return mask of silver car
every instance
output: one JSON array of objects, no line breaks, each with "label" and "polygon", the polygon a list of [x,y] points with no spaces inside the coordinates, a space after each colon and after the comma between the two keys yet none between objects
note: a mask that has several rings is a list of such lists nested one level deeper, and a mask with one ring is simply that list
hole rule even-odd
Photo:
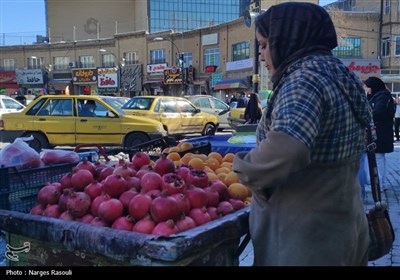
[{"label": "silver car", "polygon": [[210,95],[193,95],[189,96],[185,96],[188,100],[192,102],[195,106],[205,112],[212,114],[218,117],[219,126],[218,130],[228,129],[232,129],[228,122],[228,113],[230,109],[230,106],[221,100]]}]

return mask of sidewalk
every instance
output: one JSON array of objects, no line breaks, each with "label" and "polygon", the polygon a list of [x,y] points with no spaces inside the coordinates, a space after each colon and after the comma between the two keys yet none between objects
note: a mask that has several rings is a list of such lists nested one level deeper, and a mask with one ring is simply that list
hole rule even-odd
[{"label": "sidewalk", "polygon": [[[369,262],[368,266],[400,266],[400,142],[395,142],[395,152],[386,155],[387,161],[387,178],[390,187],[383,193],[382,198],[383,200],[387,201],[389,209],[389,213],[393,227],[394,227],[396,239],[395,239],[391,253],[375,261]],[[253,262],[253,249],[251,241],[239,257],[240,266],[251,266]],[[373,205],[373,200],[371,192],[367,192],[368,197],[365,205],[365,209],[370,209]]]}]

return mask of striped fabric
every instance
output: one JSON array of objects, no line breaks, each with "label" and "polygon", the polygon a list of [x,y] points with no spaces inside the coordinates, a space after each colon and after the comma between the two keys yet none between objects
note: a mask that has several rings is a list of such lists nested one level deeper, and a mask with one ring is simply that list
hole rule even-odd
[{"label": "striped fabric", "polygon": [[[366,97],[359,79],[347,70],[340,60],[328,55],[317,55],[303,58],[288,68],[277,85],[260,122],[257,132],[258,141],[265,139],[268,129],[286,133],[294,137],[311,149],[311,161],[316,162],[334,162],[348,158],[359,153],[363,150],[364,138],[364,130],[361,124],[356,120],[355,113],[359,114],[358,118],[365,119],[371,118],[368,114]],[[354,103],[355,111],[351,109],[350,102]]]}]

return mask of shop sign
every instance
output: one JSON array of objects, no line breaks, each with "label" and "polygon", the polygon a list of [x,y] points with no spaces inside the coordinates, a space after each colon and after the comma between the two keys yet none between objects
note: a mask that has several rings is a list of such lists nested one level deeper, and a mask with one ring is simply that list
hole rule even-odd
[{"label": "shop sign", "polygon": [[81,84],[96,83],[97,81],[97,69],[95,68],[80,68],[78,69],[72,69],[72,79],[74,84]]},{"label": "shop sign", "polygon": [[118,81],[118,69],[114,67],[110,68],[98,68],[97,70],[98,76],[97,80],[97,84],[99,91],[103,91],[103,89],[109,91],[116,91],[119,86]]},{"label": "shop sign", "polygon": [[16,73],[17,83],[21,85],[32,85],[43,84],[43,73],[41,69],[16,69]]},{"label": "shop sign", "polygon": [[123,93],[135,92],[143,90],[142,89],[142,64],[134,64],[132,65],[126,65],[126,66],[122,68],[121,75],[121,89]]},{"label": "shop sign", "polygon": [[155,64],[147,65],[147,74],[159,74],[163,73],[164,70],[167,69],[168,65],[165,63],[161,64]]},{"label": "shop sign", "polygon": [[342,61],[347,67],[350,71],[355,73],[361,80],[364,80],[371,76],[380,77],[381,71],[380,64],[380,60],[378,59],[343,59]]},{"label": "shop sign", "polygon": [[16,78],[16,73],[13,71],[2,71],[4,72],[0,72],[0,83],[15,84],[17,83]]},{"label": "shop sign", "polygon": [[177,67],[172,67],[172,68],[164,70],[164,84],[180,84],[182,83],[182,79],[179,68]]}]

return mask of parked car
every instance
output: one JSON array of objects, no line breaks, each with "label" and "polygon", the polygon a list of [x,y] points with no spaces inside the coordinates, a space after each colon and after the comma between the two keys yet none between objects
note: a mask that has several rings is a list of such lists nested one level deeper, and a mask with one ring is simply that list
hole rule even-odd
[{"label": "parked car", "polygon": [[230,106],[221,100],[217,98],[210,95],[193,95],[185,97],[192,102],[195,106],[199,108],[204,112],[212,114],[217,116],[219,125],[218,129],[222,130],[225,129],[230,129],[231,127],[228,121],[228,117],[230,108]]},{"label": "parked car", "polygon": [[8,113],[18,112],[24,109],[25,107],[25,105],[24,105],[13,98],[10,97],[5,95],[0,95],[0,119],[3,114]]},{"label": "parked car", "polygon": [[[231,104],[231,108],[230,110],[227,118],[229,123],[231,127],[236,129],[239,126],[245,123],[246,121],[244,116],[245,108],[237,108],[237,103],[235,102],[233,103],[235,104]],[[262,101],[261,99],[261,106],[263,110],[267,105],[267,99],[263,99]]]},{"label": "parked car", "polygon": [[153,119],[161,122],[169,135],[179,135],[193,133],[200,133],[203,135],[214,135],[218,127],[218,120],[216,116],[203,112],[187,99],[182,97],[170,96],[137,96],[130,99],[122,108],[123,111],[130,115],[139,116]]},{"label": "parked car", "polygon": [[[13,142],[16,137],[28,136],[32,135],[34,139],[29,143],[31,147],[38,151],[45,148],[49,148],[60,145],[67,145],[72,146],[86,143],[113,146],[119,146],[128,148],[151,140],[167,136],[167,133],[160,122],[146,118],[135,116],[128,116],[121,110],[115,106],[109,104],[105,101],[107,97],[99,96],[71,95],[45,95],[33,100],[22,112],[3,115],[3,120],[0,120],[0,140],[3,142]],[[94,110],[90,111],[91,116],[83,116],[83,110],[90,103],[94,104]]]}]

